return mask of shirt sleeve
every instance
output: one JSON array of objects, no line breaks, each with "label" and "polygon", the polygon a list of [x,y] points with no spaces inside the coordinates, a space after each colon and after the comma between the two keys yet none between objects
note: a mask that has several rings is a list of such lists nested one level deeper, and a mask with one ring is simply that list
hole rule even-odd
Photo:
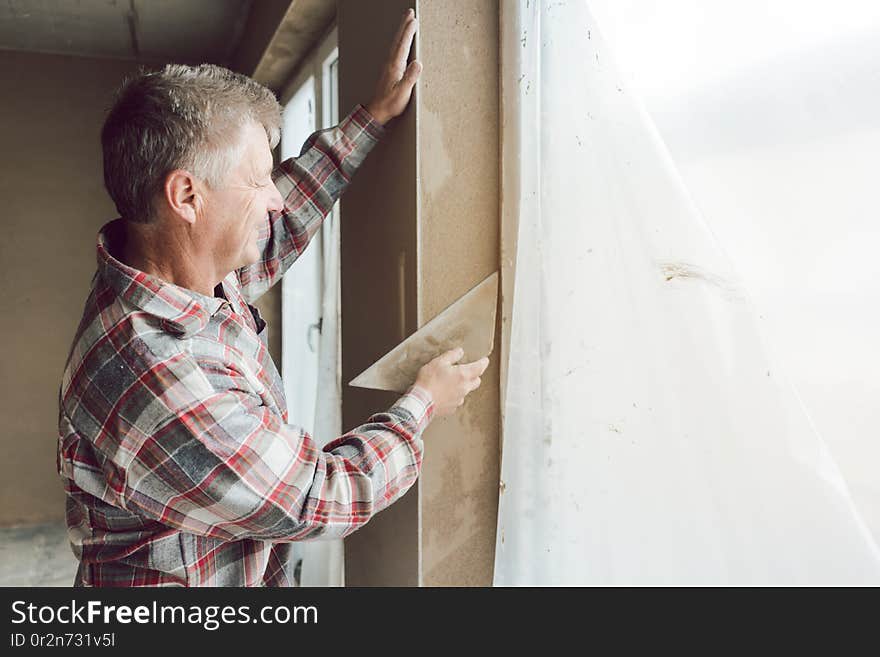
[{"label": "shirt sleeve", "polygon": [[206,397],[188,396],[184,378],[179,379],[168,391],[179,403],[175,413],[157,425],[125,466],[121,504],[129,511],[186,532],[226,540],[246,538],[286,541],[323,537],[343,537],[367,523],[371,517],[401,497],[418,478],[423,452],[422,432],[433,416],[433,404],[428,392],[414,385],[388,411],[371,416],[367,422],[320,448],[308,433],[284,422],[253,393],[233,388]]},{"label": "shirt sleeve", "polygon": [[358,105],[338,126],[319,131],[311,135],[304,145],[300,156],[282,161],[273,172],[273,180],[284,199],[285,210],[267,219],[260,231],[258,242],[261,254],[260,261],[236,271],[244,296],[251,303],[276,283],[305,249],[367,155],[385,132],[384,127],[372,117],[362,105]]}]

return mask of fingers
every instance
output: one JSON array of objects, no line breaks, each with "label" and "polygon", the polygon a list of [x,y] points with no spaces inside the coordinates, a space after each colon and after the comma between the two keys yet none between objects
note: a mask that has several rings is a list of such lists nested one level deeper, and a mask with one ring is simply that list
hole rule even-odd
[{"label": "fingers", "polygon": [[414,13],[412,8],[406,10],[399,26],[393,38],[390,54],[393,56],[397,49],[402,39],[405,30]]},{"label": "fingers", "polygon": [[457,408],[463,405],[467,396],[481,386],[481,376],[488,366],[489,358],[485,357],[471,363],[457,364],[464,356],[465,352],[461,346],[441,354],[420,369],[419,377],[417,383],[421,380],[423,386],[431,392],[437,406],[438,413],[443,416],[450,415]]},{"label": "fingers", "polygon": [[383,124],[401,114],[409,102],[413,89],[422,69],[421,63],[415,61],[407,65],[407,61],[414,37],[419,25],[413,10],[410,9],[405,13],[391,46],[388,59],[384,65],[378,81],[375,94],[372,100],[365,105],[366,109],[378,122]]},{"label": "fingers", "polygon": [[418,24],[410,8],[404,18],[392,46],[391,55],[392,62],[403,68],[407,59]]},{"label": "fingers", "polygon": [[459,361],[464,355],[464,350],[460,347],[453,349],[446,352],[437,357],[437,359],[445,364],[449,365],[453,365]]},{"label": "fingers", "polygon": [[417,81],[422,70],[422,64],[417,60],[413,60],[407,67],[402,79],[402,83],[407,87],[411,88]]},{"label": "fingers", "polygon": [[464,386],[462,397],[459,398],[455,406],[462,406],[467,396],[468,395],[475,390],[480,387],[481,383],[481,379],[478,377],[467,381]]},{"label": "fingers", "polygon": [[488,357],[484,357],[474,362],[458,365],[463,374],[468,378],[480,377],[486,369],[489,363]]}]

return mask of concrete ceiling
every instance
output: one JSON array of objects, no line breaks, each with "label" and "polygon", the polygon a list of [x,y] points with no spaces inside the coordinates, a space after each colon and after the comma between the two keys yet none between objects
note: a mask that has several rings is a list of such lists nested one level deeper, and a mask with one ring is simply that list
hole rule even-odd
[{"label": "concrete ceiling", "polygon": [[239,44],[253,0],[5,0],[0,6],[0,50],[14,50],[133,60],[148,63],[176,62],[228,64]]}]

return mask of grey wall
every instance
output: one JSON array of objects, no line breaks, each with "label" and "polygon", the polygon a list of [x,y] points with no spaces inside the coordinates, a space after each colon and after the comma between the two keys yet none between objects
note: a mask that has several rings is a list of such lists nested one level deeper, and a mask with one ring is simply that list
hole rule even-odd
[{"label": "grey wall", "polygon": [[[342,405],[344,431],[363,423],[370,414],[388,408],[399,394],[349,387],[346,383],[417,328],[416,263],[417,254],[416,107],[412,102],[403,115],[390,123],[387,138],[374,148],[341,201],[341,237]],[[417,487],[413,487],[403,498],[371,520],[369,524],[345,540],[347,586],[393,585],[414,586],[419,584],[419,512]],[[360,0],[341,0],[338,5],[339,75],[340,114],[347,113],[355,104],[368,102],[404,10],[413,4],[404,0],[385,0],[380,3],[367,3]]]}]

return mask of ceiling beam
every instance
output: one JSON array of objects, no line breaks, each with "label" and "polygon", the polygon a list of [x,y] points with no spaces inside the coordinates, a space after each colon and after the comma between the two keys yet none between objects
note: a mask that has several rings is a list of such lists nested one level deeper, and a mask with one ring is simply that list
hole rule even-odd
[{"label": "ceiling beam", "polygon": [[254,3],[246,25],[240,47],[233,59],[233,68],[252,77],[257,81],[278,92],[294,73],[303,59],[324,35],[335,19],[336,13],[336,0],[264,0]]}]

